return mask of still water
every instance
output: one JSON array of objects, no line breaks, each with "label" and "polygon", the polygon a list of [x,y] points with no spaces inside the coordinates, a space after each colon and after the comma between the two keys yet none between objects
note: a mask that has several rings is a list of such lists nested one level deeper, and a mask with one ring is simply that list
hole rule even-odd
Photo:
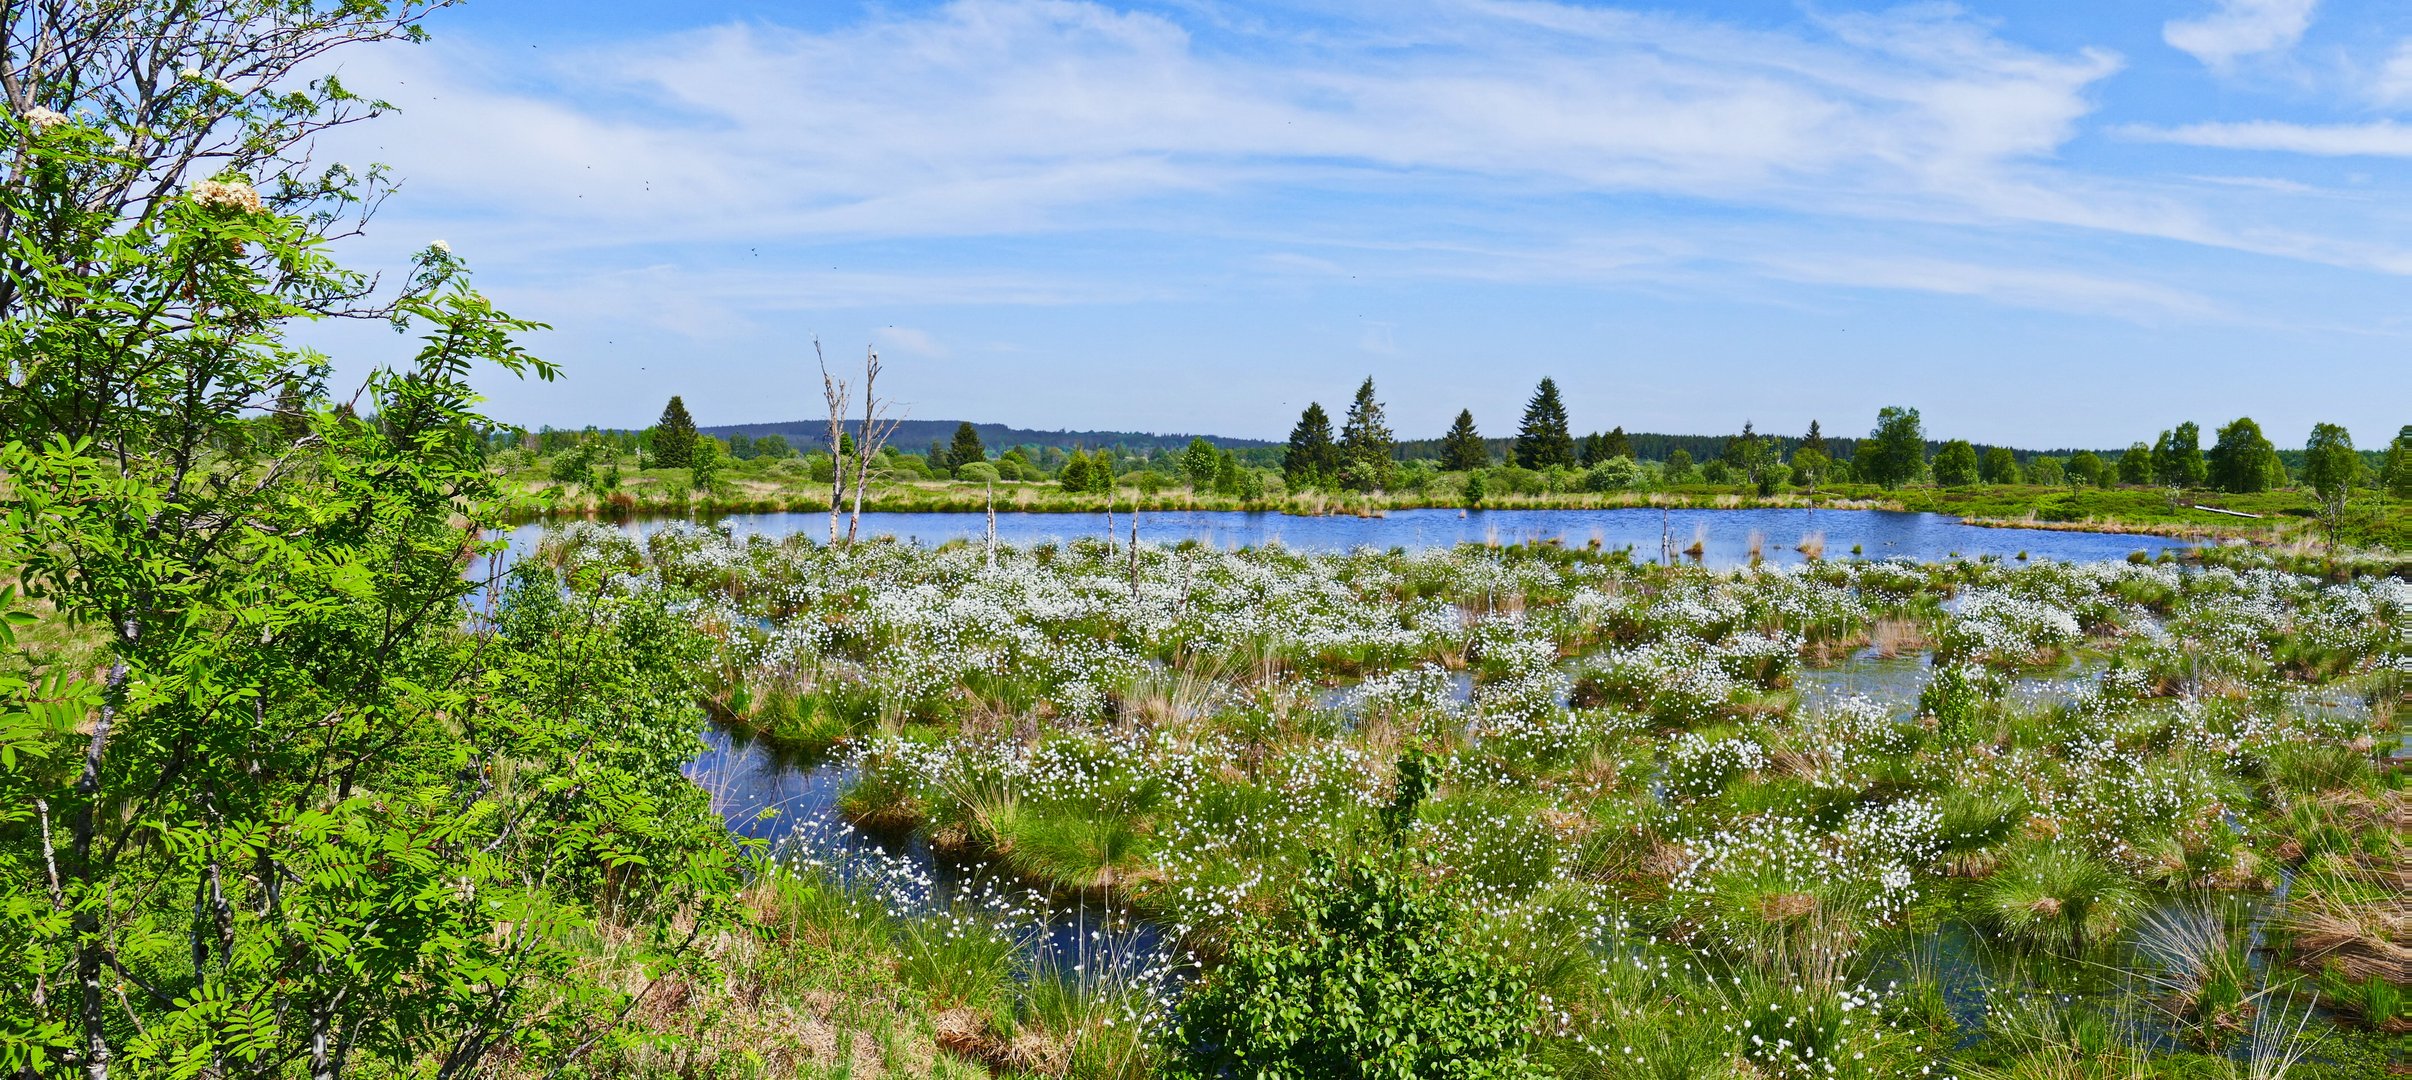
[{"label": "still water", "polygon": [[[1402,510],[1383,517],[1297,516],[1266,512],[1206,511],[1143,512],[1139,516],[1139,534],[1146,543],[1167,544],[1189,539],[1218,548],[1261,547],[1276,543],[1303,551],[1346,551],[1361,547],[1423,549],[1471,543],[1556,543],[1571,547],[1630,548],[1637,560],[1656,561],[1666,541],[1679,553],[1699,544],[1699,562],[1718,569],[1750,564],[1754,556],[1772,564],[1802,563],[1816,549],[1826,558],[1906,558],[1923,562],[1987,556],[2077,562],[2112,560],[2187,546],[2187,542],[2164,537],[1972,526],[1946,515],[1865,510],[1740,509],[1663,511],[1649,508],[1565,510]],[[986,516],[979,513],[866,513],[862,532],[933,546],[953,540],[976,540],[986,535]],[[999,541],[1018,546],[1107,535],[1105,514],[1012,513],[996,515]],[[825,540],[829,523],[825,512],[730,514],[708,520],[740,537],[801,535]],[[641,537],[687,519],[650,517],[616,525]],[[512,530],[512,557],[537,542],[546,526],[538,523]],[[1113,517],[1116,540],[1127,541],[1132,522],[1127,510]]]}]

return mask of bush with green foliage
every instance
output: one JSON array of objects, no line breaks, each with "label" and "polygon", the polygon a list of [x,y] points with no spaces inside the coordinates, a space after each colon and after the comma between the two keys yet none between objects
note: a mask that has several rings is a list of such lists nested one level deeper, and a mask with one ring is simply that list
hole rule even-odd
[{"label": "bush with green foliage", "polygon": [[1583,485],[1586,490],[1596,492],[1620,491],[1632,487],[1640,476],[1638,466],[1630,457],[1616,456],[1607,459],[1593,466],[1584,473]]},{"label": "bush with green foliage", "polygon": [[2205,485],[2209,476],[2208,464],[2200,447],[2200,433],[2198,424],[2188,421],[2160,434],[2150,452],[2153,482],[2165,487],[2183,488],[2199,488]]},{"label": "bush with green foliage", "polygon": [[582,443],[555,453],[547,464],[548,479],[562,483],[592,484],[594,465],[599,448],[598,444]]},{"label": "bush with green foliage", "polygon": [[1980,474],[1984,483],[1999,485],[2010,485],[2019,483],[2023,477],[2015,452],[2008,448],[1996,446],[1988,448],[1981,459]]},{"label": "bush with green foliage", "polygon": [[1283,917],[1246,919],[1235,930],[1228,956],[1181,1000],[1171,1042],[1178,1055],[1170,1075],[1215,1080],[1230,1077],[1484,1080],[1545,1075],[1527,1059],[1537,1005],[1525,972],[1487,957],[1470,939],[1464,916],[1413,853],[1399,846],[1431,782],[1428,763],[1413,752],[1400,762],[1397,792],[1382,814],[1383,836],[1350,856],[1324,856],[1289,893]]},{"label": "bush with green foliage", "polygon": [[[362,174],[309,167],[306,139],[367,105],[333,79],[301,80],[344,42],[411,36],[426,5],[271,5],[205,0],[64,9],[41,24],[53,47],[16,72],[53,122],[7,122],[0,311],[0,370],[41,376],[0,380],[0,576],[43,602],[9,614],[0,703],[0,1063],[37,1075],[480,1075],[506,1058],[533,1072],[568,1065],[610,1039],[651,979],[691,967],[694,936],[729,926],[739,850],[680,767],[701,745],[676,621],[578,582],[575,613],[541,618],[521,600],[572,603],[556,580],[514,590],[491,621],[470,616],[481,586],[462,571],[503,549],[495,534],[516,512],[490,463],[474,378],[557,374],[517,342],[540,326],[494,309],[443,245],[420,253],[385,310],[359,307],[369,279],[331,263],[323,237],[377,190]],[[380,313],[420,341],[404,363],[369,373],[352,409],[324,391],[325,359],[286,336],[302,319]],[[99,669],[54,667],[19,635],[89,641]],[[587,962],[607,936],[635,976],[599,980]],[[281,403],[272,439],[252,417]]]},{"label": "bush with green foliage", "polygon": [[2070,483],[2078,485],[2104,487],[2114,484],[2117,480],[2116,468],[2093,451],[2079,451],[2071,456],[2065,466],[2066,474]]},{"label": "bush with green foliage", "polygon": [[1859,479],[1888,488],[1897,488],[1917,478],[1925,466],[1925,438],[1918,409],[1887,406],[1880,410],[1878,421],[1867,442],[1863,443],[1853,458],[1855,472]]},{"label": "bush with green foliage", "polygon": [[2219,429],[2216,443],[2209,453],[2206,473],[2210,486],[2227,493],[2252,493],[2271,489],[2285,483],[2285,472],[2274,447],[2250,417],[2242,417]]},{"label": "bush with green foliage", "polygon": [[2117,460],[2116,473],[2118,482],[2130,485],[2144,485],[2152,483],[2154,478],[2154,462],[2151,448],[2146,444],[2139,442],[2131,445]]},{"label": "bush with green foliage", "polygon": [[1935,483],[1944,487],[1965,487],[1977,483],[1980,477],[1981,467],[1975,448],[1965,440],[1951,440],[1939,448],[1932,462],[1932,467]]}]

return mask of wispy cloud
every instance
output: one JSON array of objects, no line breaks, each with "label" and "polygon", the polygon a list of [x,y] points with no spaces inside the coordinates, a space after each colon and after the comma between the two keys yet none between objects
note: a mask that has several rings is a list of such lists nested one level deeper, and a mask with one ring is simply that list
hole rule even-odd
[{"label": "wispy cloud", "polygon": [[2163,39],[2171,46],[2188,53],[2215,69],[2226,69],[2242,57],[2291,49],[2300,41],[2309,26],[2318,0],[2217,0],[2213,10],[2192,18],[2171,20],[2163,26]]},{"label": "wispy cloud", "polygon": [[944,358],[952,355],[952,351],[931,334],[919,329],[891,325],[880,329],[875,336],[880,344],[890,349],[928,358]]},{"label": "wispy cloud", "polygon": [[2148,141],[2231,150],[2271,151],[2326,156],[2412,157],[2412,126],[2385,120],[2351,124],[2308,124],[2274,121],[2216,122],[2167,127],[2127,126],[2118,130],[2127,137]]},{"label": "wispy cloud", "polygon": [[2399,43],[2371,80],[2369,90],[2370,99],[2383,106],[2398,107],[2412,105],[2412,38]]},{"label": "wispy cloud", "polygon": [[[346,82],[400,103],[400,114],[338,133],[326,157],[393,162],[408,186],[378,226],[402,248],[445,236],[513,308],[565,327],[553,340],[653,378],[694,356],[787,356],[808,331],[910,352],[968,396],[1006,333],[1035,355],[1213,354],[1274,382],[1322,378],[1288,343],[1316,335],[1313,355],[1411,364],[1462,296],[1512,297],[1534,328],[1665,306],[1707,312],[1697,330],[1902,304],[1939,322],[1993,309],[2080,316],[2091,334],[2372,324],[2361,296],[2391,294],[2412,270],[2412,221],[2309,160],[2165,171],[2170,144],[2336,156],[2412,157],[2412,129],[2351,112],[2344,123],[2184,123],[2206,113],[2121,111],[2129,80],[2167,77],[2102,48],[2060,47],[1943,4],[1749,21],[1679,6],[1640,11],[1544,0],[1276,0],[1124,6],[1090,0],[959,0],[939,6],[870,4],[810,30],[753,20],[630,39],[523,45],[440,35],[435,45],[371,50],[345,59]],[[2170,42],[2219,67],[2293,47],[2313,15],[2310,3],[2206,3],[2165,29]],[[2357,111],[2400,92],[2365,68],[2338,90]],[[2317,281],[2316,299],[2284,298],[2269,282]],[[732,390],[725,409],[761,407]]]},{"label": "wispy cloud", "polygon": [[2192,320],[2221,317],[2216,304],[2205,297],[2170,287],[2079,272],[2013,268],[1937,258],[1913,257],[1886,258],[1825,254],[1813,259],[1774,258],[1761,263],[1768,275],[1804,283],[1914,291],[1981,298],[2020,307],[2116,316],[2142,322],[2174,317]]},{"label": "wispy cloud", "polygon": [[1271,52],[1206,49],[1167,17],[1063,0],[964,0],[930,13],[889,15],[833,32],[809,33],[756,24],[723,26],[629,48],[603,47],[532,70],[461,52],[390,54],[353,82],[410,82],[406,111],[378,135],[409,147],[413,182],[528,226],[547,225],[553,242],[612,244],[704,236],[978,235],[1111,224],[1113,208],[1173,194],[1208,195],[1294,183],[1434,188],[1507,181],[1559,192],[1648,191],[1789,204],[1906,201],[1986,216],[2027,214],[2009,171],[2047,159],[2089,110],[2085,89],[2119,66],[2108,52],[2047,55],[2002,42],[1976,24],[1936,10],[1830,18],[1811,36],[1556,4],[1488,3],[1418,22],[1412,4],[1380,28],[1278,42]]}]

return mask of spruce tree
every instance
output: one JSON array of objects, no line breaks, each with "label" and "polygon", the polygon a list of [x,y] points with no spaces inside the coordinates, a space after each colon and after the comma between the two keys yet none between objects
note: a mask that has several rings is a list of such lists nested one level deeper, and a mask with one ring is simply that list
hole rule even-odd
[{"label": "spruce tree", "polygon": [[1392,432],[1386,425],[1383,407],[1375,397],[1374,383],[1370,375],[1361,385],[1351,405],[1342,433],[1338,475],[1343,487],[1349,490],[1368,491],[1386,488],[1390,480],[1394,442]]},{"label": "spruce tree", "polygon": [[1523,468],[1539,470],[1555,467],[1572,467],[1575,463],[1575,442],[1569,431],[1567,415],[1553,378],[1543,377],[1529,403],[1515,443],[1514,454],[1517,464]]},{"label": "spruce tree", "polygon": [[680,396],[673,395],[668,401],[653,432],[651,447],[654,466],[662,468],[686,468],[692,465],[697,428]]},{"label": "spruce tree", "polygon": [[953,435],[952,441],[946,452],[944,464],[949,468],[959,468],[964,465],[988,460],[986,450],[975,427],[970,422],[961,422]]},{"label": "spruce tree", "polygon": [[1822,435],[1818,421],[1813,419],[1803,440],[1800,448],[1816,450],[1821,456],[1831,458],[1831,451]]},{"label": "spruce tree", "polygon": [[1603,437],[1602,461],[1619,457],[1636,458],[1629,436],[1622,430],[1621,425],[1614,428]]},{"label": "spruce tree", "polygon": [[1317,485],[1328,480],[1335,469],[1337,452],[1328,415],[1318,403],[1310,403],[1291,432],[1283,460],[1284,481],[1293,490]]},{"label": "spruce tree", "polygon": [[1445,471],[1467,471],[1484,467],[1489,463],[1489,450],[1478,432],[1470,410],[1462,410],[1441,443],[1442,464]]}]

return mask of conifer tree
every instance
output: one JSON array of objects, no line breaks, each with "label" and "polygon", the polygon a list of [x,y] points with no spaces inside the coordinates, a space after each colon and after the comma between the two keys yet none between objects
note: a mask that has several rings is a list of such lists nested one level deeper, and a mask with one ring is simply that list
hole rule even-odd
[{"label": "conifer tree", "polygon": [[1812,449],[1822,456],[1831,459],[1831,451],[1822,435],[1819,422],[1813,419],[1801,444],[1801,449]]},{"label": "conifer tree", "polygon": [[1517,464],[1524,468],[1538,470],[1555,467],[1572,467],[1575,463],[1575,442],[1569,431],[1567,415],[1553,378],[1543,377],[1529,402],[1515,443],[1514,456]]},{"label": "conifer tree", "polygon": [[672,395],[654,429],[651,446],[655,466],[662,468],[686,468],[691,466],[697,428],[680,396]]},{"label": "conifer tree", "polygon": [[1634,458],[1635,456],[1630,437],[1622,430],[1621,425],[1615,427],[1603,437],[1602,460],[1607,460],[1619,457]]},{"label": "conifer tree", "polygon": [[1586,468],[1596,465],[1605,460],[1606,437],[1604,433],[1594,432],[1581,437],[1578,441],[1578,462]]},{"label": "conifer tree", "polygon": [[976,429],[970,422],[960,422],[945,453],[944,465],[949,468],[959,468],[964,465],[987,460],[987,452]]},{"label": "conifer tree", "polygon": [[1313,486],[1327,481],[1336,468],[1337,447],[1334,442],[1328,416],[1319,403],[1310,403],[1291,432],[1283,460],[1283,472],[1286,483],[1293,490]]},{"label": "conifer tree", "polygon": [[1369,492],[1387,487],[1391,474],[1394,438],[1386,423],[1382,404],[1375,397],[1374,383],[1370,375],[1357,390],[1342,431],[1338,477],[1344,489]]},{"label": "conifer tree", "polygon": [[1462,410],[1441,443],[1442,464],[1445,471],[1467,471],[1484,467],[1489,463],[1489,451],[1478,431],[1470,410]]}]

